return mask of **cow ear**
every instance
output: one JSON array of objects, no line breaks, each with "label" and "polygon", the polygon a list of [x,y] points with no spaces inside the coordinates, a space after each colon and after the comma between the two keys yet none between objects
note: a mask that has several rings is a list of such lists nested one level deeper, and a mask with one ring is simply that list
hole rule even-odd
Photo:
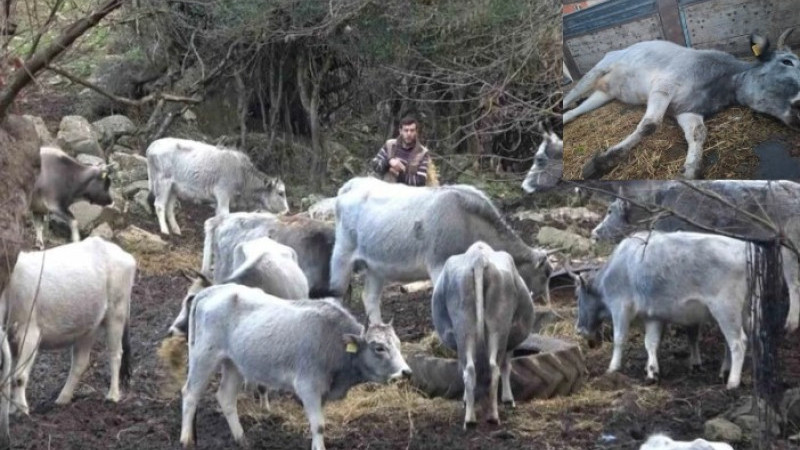
[{"label": "cow ear", "polygon": [[751,34],[750,39],[751,49],[753,53],[759,60],[764,61],[769,59],[769,55],[770,45],[769,40],[765,37],[759,35]]},{"label": "cow ear", "polygon": [[363,340],[360,336],[352,334],[343,334],[343,341],[347,353],[357,353],[363,346]]}]

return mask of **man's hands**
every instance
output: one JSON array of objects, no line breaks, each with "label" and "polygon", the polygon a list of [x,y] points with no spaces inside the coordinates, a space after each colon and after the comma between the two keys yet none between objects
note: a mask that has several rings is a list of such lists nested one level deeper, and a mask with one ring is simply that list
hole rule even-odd
[{"label": "man's hands", "polygon": [[397,158],[391,158],[389,161],[389,171],[396,176],[405,171],[406,167],[404,163],[399,159]]}]

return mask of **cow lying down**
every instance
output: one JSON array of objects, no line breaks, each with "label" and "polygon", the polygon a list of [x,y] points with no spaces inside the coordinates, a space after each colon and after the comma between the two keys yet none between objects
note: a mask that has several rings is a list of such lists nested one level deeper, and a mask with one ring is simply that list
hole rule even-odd
[{"label": "cow lying down", "polygon": [[711,442],[704,439],[696,439],[693,441],[676,441],[663,434],[656,434],[649,437],[647,441],[641,446],[639,450],[733,450],[732,446],[726,443],[720,442]]},{"label": "cow lying down", "polygon": [[335,299],[287,301],[264,293],[258,289],[226,283],[205,289],[195,296],[189,320],[189,365],[187,381],[182,390],[183,403],[180,443],[185,446],[193,445],[196,436],[194,424],[198,401],[215,372],[222,371],[217,397],[235,441],[242,442],[244,434],[237,412],[237,394],[244,379],[296,394],[302,403],[310,424],[313,450],[324,450],[324,420],[322,406],[327,401],[343,398],[351,387],[364,382],[384,382],[412,375],[411,371],[400,352],[400,343],[391,324],[372,324],[366,329]]},{"label": "cow lying down", "polygon": [[638,319],[645,323],[645,346],[648,354],[647,379],[657,379],[659,367],[656,355],[664,324],[671,323],[690,327],[690,362],[700,365],[698,337],[700,324],[713,319],[717,322],[729,347],[720,375],[730,369],[727,386],[730,389],[738,387],[746,348],[746,337],[743,325],[743,312],[748,300],[747,242],[717,235],[688,232],[663,233],[659,232],[637,232],[624,240],[617,246],[604,267],[594,274],[573,275],[577,285],[578,311],[577,332],[593,342],[596,338],[603,320],[610,318],[613,322],[614,348],[608,372],[615,372],[621,367],[623,350],[631,321]]}]

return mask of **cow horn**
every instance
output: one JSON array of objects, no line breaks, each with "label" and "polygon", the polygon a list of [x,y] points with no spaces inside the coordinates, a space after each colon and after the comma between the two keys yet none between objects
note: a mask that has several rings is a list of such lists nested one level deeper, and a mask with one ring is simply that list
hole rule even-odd
[{"label": "cow horn", "polygon": [[779,37],[777,41],[777,48],[780,49],[784,49],[784,48],[788,49],[788,46],[785,46],[785,42],[789,35],[793,32],[794,28],[795,27],[791,27],[787,29],[779,36]]},{"label": "cow horn", "polygon": [[574,272],[569,260],[567,259],[564,264],[563,267],[567,274],[571,276],[576,282],[580,281],[580,276],[576,273]]}]

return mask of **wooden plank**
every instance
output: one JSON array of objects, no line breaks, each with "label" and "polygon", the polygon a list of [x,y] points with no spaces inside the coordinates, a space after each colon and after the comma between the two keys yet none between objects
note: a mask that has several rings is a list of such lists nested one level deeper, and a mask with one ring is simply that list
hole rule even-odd
[{"label": "wooden plank", "polygon": [[564,61],[571,76],[573,80],[579,80],[583,75],[576,63],[568,46],[563,45],[563,55]]},{"label": "wooden plank", "polygon": [[757,1],[749,0],[710,0],[682,7],[692,48],[702,49],[707,48],[720,50],[743,56],[750,54],[749,36],[752,32],[757,31],[762,33],[770,27],[772,0]]},{"label": "wooden plank", "polygon": [[664,37],[668,40],[683,46],[687,45],[683,31],[683,27],[681,23],[679,10],[677,0],[657,0],[657,6],[661,20],[662,29]]},{"label": "wooden plank", "polygon": [[594,33],[565,40],[564,47],[568,47],[580,73],[585,73],[601,59],[609,51],[625,48],[635,43],[643,41],[664,38],[658,15],[652,15],[646,18],[601,30]]}]

